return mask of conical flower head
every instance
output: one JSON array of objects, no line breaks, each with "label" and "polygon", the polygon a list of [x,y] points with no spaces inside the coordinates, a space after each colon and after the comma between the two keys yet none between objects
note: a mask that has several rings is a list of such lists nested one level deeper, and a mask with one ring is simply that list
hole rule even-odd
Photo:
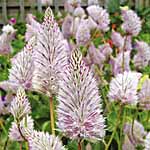
[{"label": "conical flower head", "polygon": [[10,111],[13,116],[17,121],[21,121],[23,117],[24,117],[31,112],[31,107],[29,102],[26,96],[25,92],[23,88],[19,88],[17,92],[17,95],[16,96],[11,103]]},{"label": "conical flower head", "polygon": [[105,134],[105,130],[104,119],[101,113],[102,112],[100,103],[101,101],[98,90],[97,85],[92,73],[89,69],[89,68],[85,66],[84,62],[82,60],[82,55],[79,50],[74,50],[76,51],[73,51],[71,56],[70,63],[66,68],[61,81],[60,82],[60,88],[58,94],[58,98],[59,104],[57,109],[58,117],[58,126],[62,132],[63,132],[68,136],[73,139],[82,138],[98,139],[102,138]]},{"label": "conical flower head", "polygon": [[137,88],[139,80],[141,76],[141,74],[136,72],[130,72],[132,71],[126,72],[125,70],[125,72],[118,74],[117,74],[115,78],[114,77],[110,83],[110,89],[108,95],[110,101],[119,101],[124,104],[136,104],[138,99],[137,92]]},{"label": "conical flower head", "polygon": [[52,135],[50,135],[47,133],[34,131],[30,137],[28,139],[30,150],[65,150],[65,149],[62,144],[59,138]]},{"label": "conical flower head", "polygon": [[[18,124],[15,122],[13,122],[11,127],[9,131],[9,137],[11,140],[18,141],[25,141],[23,140],[28,139],[29,135],[30,136],[34,129],[34,126],[33,119],[29,116],[28,115],[26,116],[21,120],[19,124]],[[21,135],[20,133],[21,131]]]},{"label": "conical flower head", "polygon": [[23,50],[24,51],[19,52],[12,60],[12,67],[9,71],[9,79],[8,81],[4,81],[4,84],[6,84],[6,86],[10,87],[13,91],[19,89],[17,88],[21,86],[25,89],[31,89],[32,85],[32,78],[34,67],[32,55],[33,53],[33,48],[35,45],[35,38],[32,38],[27,44]]},{"label": "conical flower head", "polygon": [[49,96],[50,96],[57,93],[58,85],[58,81],[60,76],[60,72],[62,71],[67,62],[66,43],[59,28],[58,29],[58,25],[54,19],[54,17],[51,9],[49,8],[48,7],[45,13],[44,21],[40,30],[37,36],[37,44],[35,48],[34,59],[35,65],[35,69],[33,78],[32,83],[33,81],[33,87],[36,91],[47,94]]}]

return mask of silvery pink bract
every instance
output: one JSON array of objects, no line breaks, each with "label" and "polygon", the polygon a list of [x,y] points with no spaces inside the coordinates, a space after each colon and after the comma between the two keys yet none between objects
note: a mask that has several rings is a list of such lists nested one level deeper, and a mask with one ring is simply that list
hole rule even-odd
[{"label": "silvery pink bract", "polygon": [[20,87],[17,91],[17,95],[16,96],[11,103],[10,111],[13,116],[15,119],[15,120],[20,121],[27,115],[31,112],[31,107],[29,102],[26,96],[24,89]]},{"label": "silvery pink bract", "polygon": [[144,136],[148,133],[144,130],[144,127],[141,123],[136,120],[134,122],[133,129],[133,133],[132,130],[132,123],[125,123],[124,128],[124,135],[125,133],[128,137],[131,143],[131,145],[132,143],[134,147],[135,146],[139,144],[143,144],[144,140],[143,141]]},{"label": "silvery pink bract", "polygon": [[143,150],[149,150],[150,148],[150,132],[149,132],[146,137],[145,140],[145,149]]},{"label": "silvery pink bract", "polygon": [[[123,52],[122,52],[118,54],[116,58],[112,57],[110,61],[110,63],[112,67],[112,72],[115,76],[116,75],[123,72]],[[130,51],[126,51],[125,53],[124,51],[124,71],[130,71]]]},{"label": "silvery pink bract", "polygon": [[137,36],[141,30],[141,23],[140,19],[137,15],[133,10],[122,10],[122,17],[123,21],[122,28],[126,33],[134,36]]},{"label": "silvery pink bract", "polygon": [[62,144],[59,138],[52,135],[50,135],[47,133],[34,131],[28,139],[29,145],[30,150],[65,150],[65,149]]},{"label": "silvery pink bract", "polygon": [[89,69],[89,68],[85,66],[84,62],[82,60],[82,55],[79,50],[76,50],[72,52],[72,53],[69,65],[66,68],[61,81],[60,82],[60,88],[58,94],[58,101],[59,103],[57,108],[58,118],[58,122],[57,124],[60,130],[72,139],[84,138],[97,139],[103,138],[105,134],[105,130],[104,119],[102,115],[101,102],[97,85],[92,73]]},{"label": "silvery pink bract", "polygon": [[87,41],[89,41],[91,36],[90,33],[90,29],[89,29],[85,20],[81,20],[81,21],[78,27],[76,34],[76,39],[77,45],[83,45],[83,46],[89,42]]},{"label": "silvery pink bract", "polygon": [[[10,140],[17,141],[24,141],[23,137],[21,136],[23,135],[25,137],[25,139],[28,139],[29,135],[30,136],[34,129],[34,126],[33,119],[29,116],[28,115],[22,119],[18,125],[17,124],[16,122],[12,122],[11,128],[9,130],[9,136]],[[22,135],[20,135],[20,133],[18,127],[19,125],[20,130],[22,134]]]},{"label": "silvery pink bract", "polygon": [[136,41],[135,49],[139,50],[138,51],[136,55],[135,55],[133,60],[134,62],[134,64],[136,67],[141,69],[143,67],[147,66],[149,64],[150,60],[150,46],[146,43],[142,41]]},{"label": "silvery pink bract", "polygon": [[150,110],[150,79],[146,79],[143,84],[142,87],[142,88],[139,93],[138,96],[139,94],[139,105],[145,110]]},{"label": "silvery pink bract", "polygon": [[109,26],[110,22],[109,15],[106,10],[107,9],[104,9],[101,7],[94,5],[90,5],[92,6],[87,7],[87,11],[88,13],[94,20],[95,21],[98,23],[98,28],[103,31],[105,32],[109,30]]},{"label": "silvery pink bract", "polygon": [[44,21],[40,30],[37,35],[37,45],[35,46],[34,57],[35,69],[33,75],[33,79],[32,81],[34,90],[38,91],[39,92],[44,93],[49,96],[50,96],[57,93],[58,89],[58,84],[57,84],[60,77],[60,72],[63,71],[64,66],[67,64],[66,42],[63,37],[58,26],[58,25],[54,19],[54,17],[51,9],[49,8],[48,7],[45,13]]},{"label": "silvery pink bract", "polygon": [[5,89],[6,87],[6,90],[10,90],[15,91],[17,90],[19,86],[21,86],[25,89],[31,89],[32,87],[32,79],[34,67],[32,55],[33,51],[33,47],[35,46],[35,38],[32,38],[27,44],[24,48],[23,51],[19,52],[12,60],[12,67],[9,71],[9,79],[6,81],[2,81],[4,82],[0,83],[0,86]]},{"label": "silvery pink bract", "polygon": [[121,74],[117,74],[116,77],[111,80],[110,85],[110,89],[108,95],[110,101],[119,101],[124,104],[133,104],[133,105],[137,104],[138,101],[137,90],[138,83],[141,76],[141,74],[136,72],[130,72],[132,71],[126,72],[125,70],[125,72]]},{"label": "silvery pink bract", "polygon": [[11,53],[13,49],[12,50],[11,41],[14,39],[16,31],[13,27],[14,26],[8,25],[4,25],[6,26],[3,26],[2,30],[2,34],[0,36],[0,54],[5,55]]}]

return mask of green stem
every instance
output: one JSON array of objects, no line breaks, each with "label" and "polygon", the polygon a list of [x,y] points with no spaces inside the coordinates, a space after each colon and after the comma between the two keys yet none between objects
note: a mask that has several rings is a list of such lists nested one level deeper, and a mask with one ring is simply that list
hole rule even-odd
[{"label": "green stem", "polygon": [[55,127],[54,114],[54,110],[53,101],[53,97],[51,95],[50,100],[50,117],[51,121],[50,119],[51,125],[52,136],[53,135],[55,135]]},{"label": "green stem", "polygon": [[119,125],[120,121],[121,113],[122,113],[123,105],[121,105],[119,111],[116,123],[116,125],[110,138],[107,144],[106,145],[105,150],[108,150],[111,143],[113,139]]},{"label": "green stem", "polygon": [[82,150],[82,139],[79,139],[78,144],[78,150]]}]

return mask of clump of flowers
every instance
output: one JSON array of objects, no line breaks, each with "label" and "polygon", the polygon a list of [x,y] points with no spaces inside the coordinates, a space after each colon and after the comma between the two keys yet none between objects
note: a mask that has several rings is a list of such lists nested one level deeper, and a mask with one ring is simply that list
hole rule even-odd
[{"label": "clump of flowers", "polygon": [[128,34],[130,35],[137,36],[141,30],[141,23],[140,19],[137,15],[133,10],[122,10],[122,17],[123,21],[124,21],[122,25],[122,29]]},{"label": "clump of flowers", "polygon": [[138,83],[141,76],[141,74],[136,72],[130,72],[132,71],[126,72],[126,71],[121,74],[117,74],[116,77],[111,80],[110,85],[110,89],[108,95],[110,101],[119,101],[124,104],[135,104],[133,105],[137,104],[138,101],[137,90]]},{"label": "clump of flowers", "polygon": [[92,17],[95,22],[97,22],[98,26],[99,29],[103,31],[104,31],[104,32],[109,30],[109,23],[110,25],[109,15],[106,10],[107,9],[104,9],[101,7],[95,5],[91,5],[93,6],[90,6],[87,8],[88,14]]},{"label": "clump of flowers", "polygon": [[63,75],[62,81],[60,81],[60,88],[58,94],[58,98],[59,104],[57,109],[58,117],[58,126],[62,132],[66,134],[68,136],[73,139],[80,139],[84,138],[95,139],[99,139],[103,138],[105,134],[105,130],[104,119],[101,113],[102,113],[101,104],[101,100],[99,96],[98,91],[97,85],[95,80],[93,77],[92,73],[89,69],[89,68],[85,66],[84,62],[82,60],[82,56],[78,49],[72,52],[72,53],[69,65],[67,66]]},{"label": "clump of flowers", "polygon": [[83,45],[87,44],[87,43],[90,39],[90,31],[85,21],[83,21],[85,20],[81,21],[77,30],[76,35],[76,41],[78,45]]}]

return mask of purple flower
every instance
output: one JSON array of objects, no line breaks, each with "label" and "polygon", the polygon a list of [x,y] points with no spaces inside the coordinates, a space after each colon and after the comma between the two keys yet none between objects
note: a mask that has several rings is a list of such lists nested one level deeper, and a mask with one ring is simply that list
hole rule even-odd
[{"label": "purple flower", "polygon": [[144,129],[144,127],[141,123],[136,120],[134,121],[133,130],[132,132],[132,123],[125,123],[124,128],[124,135],[125,133],[128,137],[131,143],[131,145],[132,143],[134,147],[135,146],[139,144],[143,144],[144,140],[143,139],[146,134],[147,134]]},{"label": "purple flower", "polygon": [[67,15],[64,20],[62,26],[62,32],[64,36],[64,38],[68,39],[72,34],[73,18],[73,17],[69,15]]},{"label": "purple flower", "polygon": [[82,60],[82,55],[79,50],[76,50],[72,52],[72,53],[69,65],[66,68],[61,81],[60,82],[60,88],[58,94],[58,99],[59,103],[57,108],[58,118],[58,126],[62,132],[63,132],[72,139],[85,138],[94,139],[98,139],[103,138],[105,134],[105,130],[104,119],[102,115],[101,102],[97,85],[92,73],[89,69],[89,68],[85,66],[84,62]]},{"label": "purple flower", "polygon": [[55,20],[51,9],[49,8],[48,7],[45,13],[44,22],[43,22],[39,32],[37,34],[37,45],[35,46],[34,57],[35,70],[34,70],[32,82],[33,84],[33,89],[39,92],[47,94],[48,96],[52,96],[52,95],[57,93],[59,85],[58,86],[58,81],[60,78],[61,73],[63,69],[68,62],[67,55],[66,46],[66,42]]},{"label": "purple flower", "polygon": [[17,91],[17,95],[16,96],[11,103],[10,111],[11,113],[15,119],[21,121],[22,119],[23,118],[31,112],[31,107],[29,102],[26,96],[25,92],[23,88],[19,88]]},{"label": "purple flower", "polygon": [[150,148],[150,132],[149,132],[146,137],[145,142],[145,149],[143,150],[149,150]]},{"label": "purple flower", "polygon": [[115,46],[119,48],[122,48],[124,44],[124,39],[119,32],[113,31],[112,30],[111,39],[112,41]]},{"label": "purple flower", "polygon": [[90,29],[89,29],[85,20],[81,20],[81,21],[77,30],[76,35],[76,39],[77,45],[83,45],[83,47],[86,43],[87,45],[87,43],[90,39],[90,35],[91,37],[90,33]]},{"label": "purple flower", "polygon": [[10,17],[9,22],[11,25],[15,25],[16,23],[16,18],[11,18]]},{"label": "purple flower", "polygon": [[59,138],[52,135],[50,135],[47,133],[34,131],[28,139],[29,145],[30,150],[65,150],[65,149],[62,144],[62,143]]},{"label": "purple flower", "polygon": [[140,19],[137,15],[133,10],[122,10],[122,17],[123,21],[122,28],[126,33],[134,36],[137,36],[141,30],[141,23]]},{"label": "purple flower", "polygon": [[141,74],[136,72],[126,72],[125,70],[125,72],[121,74],[117,74],[116,77],[111,80],[110,85],[110,89],[108,95],[110,101],[119,101],[124,104],[133,104],[133,105],[137,104],[138,99],[137,92],[137,88],[139,80],[139,79],[141,76]]},{"label": "purple flower", "polygon": [[150,60],[150,46],[146,43],[142,41],[136,41],[135,49],[139,50],[138,51],[136,55],[135,55],[133,60],[134,62],[134,64],[136,67],[141,69],[143,67],[147,66],[149,64]]},{"label": "purple flower", "polygon": [[[123,61],[123,53],[122,52],[118,54],[116,58],[114,58],[112,57],[110,61],[110,63],[112,67],[112,73],[115,75],[119,74],[117,73],[122,73],[123,71],[123,65],[122,67]],[[124,70],[126,71],[130,71],[130,51],[126,51],[128,52],[124,52]]]},{"label": "purple flower", "polygon": [[98,47],[99,51],[107,58],[111,55],[112,51],[112,49],[108,43],[104,44],[103,44]]},{"label": "purple flower", "polygon": [[[28,138],[31,134],[33,132],[34,126],[33,119],[29,116],[28,115],[22,119],[19,124],[18,123],[18,126],[16,122],[12,122],[11,128],[9,130],[9,138],[14,141],[24,141],[23,136],[22,138],[22,134],[27,140]],[[18,128],[19,125],[19,127],[21,131],[21,135],[20,132]]]},{"label": "purple flower", "polygon": [[9,71],[9,79],[7,81],[3,81],[3,83],[1,83],[1,86],[5,88],[3,89],[15,91],[17,90],[19,86],[21,86],[25,89],[31,89],[32,87],[32,79],[34,67],[32,55],[33,51],[33,47],[35,46],[35,38],[32,38],[27,44],[24,48],[23,51],[19,52],[12,60],[12,67]]},{"label": "purple flower", "polygon": [[106,10],[107,9],[104,9],[101,7],[94,5],[90,6],[87,8],[88,15],[89,14],[94,20],[95,21],[98,23],[98,28],[103,31],[105,32],[109,30],[109,26],[110,22],[109,15]]},{"label": "purple flower", "polygon": [[142,88],[139,93],[139,105],[145,110],[150,110],[150,79],[146,79],[143,84],[142,87]]},{"label": "purple flower", "polygon": [[92,30],[97,28],[97,23],[91,18],[93,17],[88,16],[88,19],[85,20],[87,20],[87,24],[89,29]]},{"label": "purple flower", "polygon": [[135,150],[135,146],[133,145],[129,139],[129,138],[126,134],[124,140],[122,147],[122,150]]},{"label": "purple flower", "polygon": [[78,17],[82,18],[86,17],[86,15],[84,9],[81,7],[77,7],[74,11],[73,15],[76,17]]}]

